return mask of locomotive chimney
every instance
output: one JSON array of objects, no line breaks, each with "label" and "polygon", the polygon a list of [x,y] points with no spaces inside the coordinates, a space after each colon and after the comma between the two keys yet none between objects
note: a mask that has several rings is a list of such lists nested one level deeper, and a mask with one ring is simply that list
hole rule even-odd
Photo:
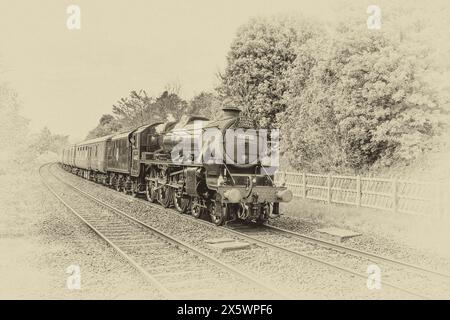
[{"label": "locomotive chimney", "polygon": [[225,106],[227,107],[223,107],[222,109],[224,117],[229,118],[237,118],[239,115],[241,111],[241,109],[237,107],[231,106]]}]

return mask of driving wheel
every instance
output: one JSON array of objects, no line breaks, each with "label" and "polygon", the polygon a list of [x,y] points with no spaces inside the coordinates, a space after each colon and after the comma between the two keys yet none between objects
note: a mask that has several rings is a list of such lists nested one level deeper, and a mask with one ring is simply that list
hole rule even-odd
[{"label": "driving wheel", "polygon": [[191,202],[191,214],[196,218],[201,218],[203,215],[205,210],[204,209],[203,201],[198,197],[194,197]]},{"label": "driving wheel", "polygon": [[228,208],[227,204],[222,204],[220,195],[218,193],[215,200],[210,201],[208,207],[210,215],[212,222],[218,226],[219,226],[223,225],[226,220],[227,222],[228,216]]},{"label": "driving wheel", "polygon": [[158,189],[158,200],[161,205],[166,208],[167,208],[170,206],[171,202],[171,196],[172,188],[168,186],[163,186]]},{"label": "driving wheel", "polygon": [[190,204],[190,198],[187,196],[183,195],[183,188],[179,188],[173,191],[173,200],[174,206],[178,212],[182,213],[186,213],[188,211]]}]

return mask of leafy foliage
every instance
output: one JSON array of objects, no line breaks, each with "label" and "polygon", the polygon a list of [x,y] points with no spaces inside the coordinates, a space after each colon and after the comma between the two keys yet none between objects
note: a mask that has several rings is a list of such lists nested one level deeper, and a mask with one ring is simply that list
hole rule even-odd
[{"label": "leafy foliage", "polygon": [[0,84],[0,175],[11,169],[11,165],[15,164],[18,165],[24,161],[28,157],[26,145],[28,130],[28,123],[29,121],[20,115],[20,105],[18,97],[15,91],[10,88],[6,83],[2,82]]},{"label": "leafy foliage", "polygon": [[115,105],[113,105],[112,110],[113,115],[108,114],[101,117],[97,126],[87,134],[87,139],[95,138],[118,132],[118,131],[133,128],[149,123],[171,121],[178,118],[188,110],[188,103],[184,100],[175,92],[164,91],[161,95],[156,98],[150,97],[144,89],[137,91],[131,91],[129,96],[119,99]]},{"label": "leafy foliage", "polygon": [[[285,142],[286,155],[294,166],[316,170],[340,170],[344,169],[363,170],[375,165],[382,166],[389,166],[397,162],[409,162],[431,147],[431,140],[439,126],[438,116],[440,112],[437,99],[437,92],[421,80],[422,69],[420,52],[405,51],[386,35],[380,32],[375,33],[362,28],[351,28],[347,25],[340,28],[331,36],[323,36],[313,39],[299,48],[297,60],[289,75],[290,82],[289,89],[285,96],[288,106],[286,112],[277,116],[284,133],[288,132]],[[304,124],[296,127],[293,122]]]},{"label": "leafy foliage", "polygon": [[206,92],[202,92],[195,96],[190,100],[189,104],[188,113],[193,114],[204,116],[210,119],[215,119],[221,112],[221,108],[222,104],[216,95],[212,93]]},{"label": "leafy foliage", "polygon": [[[131,91],[129,96],[122,98],[114,105],[112,109],[113,113],[119,121],[122,127],[128,127],[141,125],[149,121],[150,117],[150,113],[148,112],[154,102],[152,98],[148,96],[144,89],[139,91]],[[100,124],[101,126],[101,119]]]},{"label": "leafy foliage", "polygon": [[221,84],[218,90],[222,97],[228,98],[236,105],[242,106],[244,113],[255,118],[261,127],[271,127],[277,113],[283,111],[285,107],[283,97],[286,87],[284,76],[291,66],[296,57],[295,47],[298,43],[302,43],[311,37],[315,32],[312,24],[305,22],[300,26],[291,18],[277,17],[275,18],[260,18],[254,19],[240,28],[227,56],[227,66],[224,73],[221,77]]},{"label": "leafy foliage", "polygon": [[165,90],[156,98],[150,97],[145,90],[135,91],[131,91],[129,96],[122,98],[113,106],[112,110],[113,114],[106,114],[101,117],[96,128],[89,132],[87,139],[96,138],[137,127],[141,125],[150,123],[172,121],[180,118],[185,114],[192,114],[201,115],[211,119],[215,118],[220,114],[220,110],[222,103],[215,93],[207,92],[202,92],[194,97],[188,102],[179,96],[180,87],[175,85],[168,85]]},{"label": "leafy foliage", "polygon": [[260,125],[266,127],[280,127],[284,154],[292,167],[317,171],[360,171],[375,167],[391,166],[395,163],[409,163],[434,146],[434,137],[439,134],[442,124],[439,119],[443,113],[443,93],[426,76],[430,74],[436,75],[438,68],[429,57],[433,55],[427,43],[417,41],[426,38],[413,33],[420,33],[422,28],[399,27],[395,24],[385,32],[368,30],[363,21],[349,19],[331,27],[312,23],[305,19],[264,18],[253,20],[241,28],[231,46],[226,67],[219,90],[221,97],[243,106],[246,113],[258,120]]},{"label": "leafy foliage", "polygon": [[180,119],[182,115],[186,113],[188,109],[188,104],[184,99],[180,98],[178,94],[174,92],[164,91],[160,96],[156,98],[155,102],[152,106],[151,111],[153,117],[157,116],[157,119],[153,118],[151,122],[173,120]]},{"label": "leafy foliage", "polygon": [[430,42],[435,30],[427,27],[419,12],[411,18],[405,19],[406,12],[402,9],[384,19],[384,30],[368,30],[359,12],[356,19],[350,17],[336,24],[323,24],[300,17],[274,17],[253,19],[239,29],[228,54],[226,69],[219,75],[220,83],[216,93],[201,92],[188,102],[179,97],[179,88],[171,87],[155,98],[148,96],[145,91],[132,91],[129,96],[119,100],[113,107],[113,115],[104,115],[97,128],[90,132],[90,137],[103,135],[147,123],[177,119],[186,113],[200,114],[213,119],[219,114],[218,109],[224,105],[241,106],[245,115],[256,119],[259,126],[267,128],[280,127],[284,156],[293,168],[317,171],[359,171],[410,163],[434,147],[443,127],[443,120],[450,111],[449,56],[434,50],[439,44]]},{"label": "leafy foliage", "polygon": [[124,128],[128,128],[154,122],[165,121],[178,118],[187,111],[187,102],[180,98],[176,92],[164,91],[158,98],[153,98],[148,95],[144,89],[139,91],[131,91],[129,96],[121,99],[114,105],[112,110],[114,114]]},{"label": "leafy foliage", "polygon": [[17,93],[13,90],[5,83],[0,83],[0,175],[7,173],[13,174],[17,171],[32,168],[35,163],[39,162],[37,158],[45,153],[52,153],[55,157],[62,147],[68,143],[68,136],[52,134],[48,128],[43,128],[39,134],[30,134],[28,126],[29,120],[23,117],[20,113],[20,109],[21,105]]},{"label": "leafy foliage", "polygon": [[52,134],[50,130],[45,126],[39,133],[33,137],[31,145],[31,149],[38,155],[40,155],[46,152],[52,152],[56,154],[59,154],[64,146],[68,145],[68,136],[66,135]]},{"label": "leafy foliage", "polygon": [[91,139],[100,137],[108,135],[114,133],[118,132],[122,129],[122,125],[121,124],[114,116],[109,114],[105,114],[100,118],[99,123],[96,128],[90,131],[87,137],[87,139]]}]

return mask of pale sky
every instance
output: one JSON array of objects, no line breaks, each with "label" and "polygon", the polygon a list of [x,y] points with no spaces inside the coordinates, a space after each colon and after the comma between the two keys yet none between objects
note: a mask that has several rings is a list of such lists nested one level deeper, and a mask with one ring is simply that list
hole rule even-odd
[{"label": "pale sky", "polygon": [[[0,65],[2,76],[18,93],[23,105],[22,114],[31,120],[31,129],[37,131],[46,125],[55,133],[70,134],[72,139],[84,138],[89,130],[96,126],[100,115],[111,112],[111,105],[134,89],[144,89],[152,95],[160,94],[167,83],[176,82],[182,85],[182,96],[187,99],[204,90],[212,90],[217,82],[215,74],[224,68],[226,55],[238,27],[254,16],[284,13],[301,12],[317,16],[329,10],[324,1],[281,0],[276,1],[258,0],[192,0],[186,1],[164,0],[139,1],[75,0],[70,1],[60,0],[19,1],[3,0],[0,4]],[[77,4],[81,10],[81,30],[68,30],[66,26],[67,15],[66,10],[70,4]]]},{"label": "pale sky", "polygon": [[[390,11],[386,7],[394,0],[270,0],[70,0],[1,0],[0,5],[0,80],[9,82],[19,95],[22,105],[22,114],[31,120],[31,130],[36,131],[47,125],[53,133],[69,134],[72,141],[83,139],[89,130],[96,126],[101,115],[110,112],[113,104],[132,90],[145,89],[152,97],[160,94],[168,83],[180,83],[182,97],[188,99],[204,90],[212,90],[217,84],[216,74],[225,68],[226,55],[238,28],[253,17],[281,14],[301,14],[322,20],[335,19],[339,11],[347,14],[351,11],[361,16],[361,23],[365,22],[367,5],[375,3],[380,4],[383,15]],[[69,30],[65,24],[69,16],[66,12],[68,6],[74,4],[81,8],[81,30]],[[413,3],[424,9],[425,0],[405,1],[402,6],[409,6]]]}]

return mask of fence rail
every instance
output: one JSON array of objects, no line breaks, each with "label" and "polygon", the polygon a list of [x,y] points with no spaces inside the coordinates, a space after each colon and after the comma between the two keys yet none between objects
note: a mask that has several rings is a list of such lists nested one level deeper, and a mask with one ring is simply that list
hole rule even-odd
[{"label": "fence rail", "polygon": [[344,176],[280,171],[275,174],[275,181],[285,181],[286,186],[290,188],[295,197],[299,198],[323,201],[329,204],[339,204],[370,208],[401,213],[441,217],[448,214],[448,210],[450,203],[450,186],[446,184],[410,180],[379,178],[359,176]]}]

